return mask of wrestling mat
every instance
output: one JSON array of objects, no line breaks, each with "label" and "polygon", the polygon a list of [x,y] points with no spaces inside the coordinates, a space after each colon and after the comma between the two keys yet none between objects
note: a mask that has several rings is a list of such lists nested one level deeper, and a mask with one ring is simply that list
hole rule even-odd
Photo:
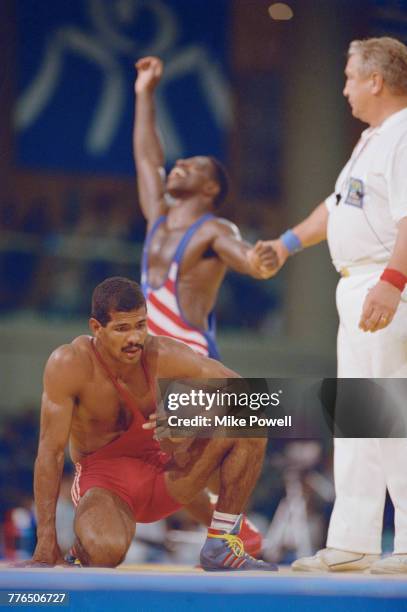
[{"label": "wrestling mat", "polygon": [[328,610],[332,612],[368,612],[407,611],[407,576],[375,576],[363,573],[331,574],[314,574],[293,572],[283,565],[279,572],[265,572],[207,573],[194,567],[174,565],[123,565],[116,569],[64,568],[60,567],[49,569],[15,569],[2,564],[0,568],[0,610],[13,608],[35,610],[43,607],[77,611],[98,612],[108,611],[121,612],[133,611],[150,612],[159,611],[168,612],[188,610],[192,612],[213,612],[227,609],[232,612],[268,609],[278,612],[320,612]]}]

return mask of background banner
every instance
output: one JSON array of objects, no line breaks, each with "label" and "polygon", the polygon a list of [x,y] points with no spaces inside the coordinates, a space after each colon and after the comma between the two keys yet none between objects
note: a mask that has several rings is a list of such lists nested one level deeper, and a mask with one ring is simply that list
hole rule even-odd
[{"label": "background banner", "polygon": [[123,2],[108,0],[72,0],[68,2],[42,3],[37,0],[19,0],[17,4],[18,93],[14,119],[17,132],[17,164],[34,168],[70,171],[129,174],[134,172],[131,141],[134,106],[134,62],[144,55],[159,55],[165,62],[164,77],[157,94],[158,119],[165,138],[167,162],[172,163],[175,158],[208,153],[223,158],[226,133],[232,119],[226,56],[227,40],[226,29],[229,0],[216,0],[216,19],[213,19],[213,3],[202,0],[173,0],[166,2],[159,0],[130,0]]}]

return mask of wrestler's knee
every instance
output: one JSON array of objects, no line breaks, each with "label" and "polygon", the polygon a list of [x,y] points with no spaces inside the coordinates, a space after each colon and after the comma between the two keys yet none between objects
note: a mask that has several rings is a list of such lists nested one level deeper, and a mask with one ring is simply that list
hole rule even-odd
[{"label": "wrestler's knee", "polygon": [[76,529],[76,535],[78,539],[78,555],[83,565],[95,567],[115,567],[123,561],[126,555],[129,545],[126,537],[119,532],[115,534],[106,534],[102,535],[90,529],[85,533],[81,533],[81,529]]},{"label": "wrestler's knee", "polygon": [[76,510],[74,528],[78,543],[78,555],[83,565],[91,566],[114,567],[123,561],[134,534],[134,522],[129,508],[117,495],[106,489],[94,487],[88,490],[81,499]]}]

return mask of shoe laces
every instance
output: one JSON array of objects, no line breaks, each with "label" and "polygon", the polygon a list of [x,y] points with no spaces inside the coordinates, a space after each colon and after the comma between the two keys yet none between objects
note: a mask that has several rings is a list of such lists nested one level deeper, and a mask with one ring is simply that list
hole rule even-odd
[{"label": "shoe laces", "polygon": [[250,557],[246,552],[245,554],[244,546],[243,542],[239,536],[231,534],[208,534],[208,538],[215,538],[224,540],[232,551],[237,557],[241,557],[245,556]]}]

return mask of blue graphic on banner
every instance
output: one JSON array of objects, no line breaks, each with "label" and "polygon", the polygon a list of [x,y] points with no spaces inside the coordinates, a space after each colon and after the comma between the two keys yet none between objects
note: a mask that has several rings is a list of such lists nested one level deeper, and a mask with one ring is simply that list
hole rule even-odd
[{"label": "blue graphic on banner", "polygon": [[373,0],[371,13],[369,23],[369,35],[374,36],[390,36],[396,38],[407,44],[407,0]]},{"label": "blue graphic on banner", "polygon": [[171,164],[176,158],[199,154],[213,154],[223,159],[225,136],[232,117],[226,64],[228,0],[84,0],[70,0],[66,2],[43,2],[39,0],[17,0],[18,41],[18,92],[15,109],[17,164],[33,168],[89,172],[133,174],[132,143],[132,128],[134,109],[134,61],[145,55],[157,55],[165,61],[164,75],[156,96],[158,121],[164,138],[167,161]]}]

